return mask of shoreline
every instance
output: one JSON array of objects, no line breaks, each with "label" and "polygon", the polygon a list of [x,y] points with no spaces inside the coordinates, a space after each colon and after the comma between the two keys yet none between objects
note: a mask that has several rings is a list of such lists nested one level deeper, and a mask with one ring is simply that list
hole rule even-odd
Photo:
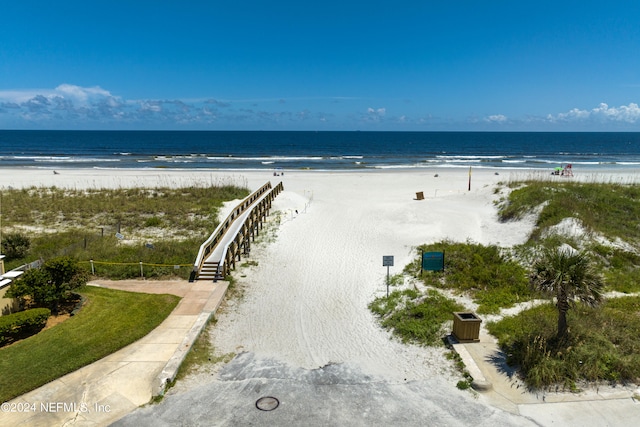
[{"label": "shoreline", "polygon": [[310,170],[283,169],[274,177],[274,169],[254,170],[228,169],[157,169],[135,168],[107,169],[80,168],[58,169],[49,168],[37,169],[15,167],[17,168],[0,168],[0,189],[35,187],[56,187],[82,189],[149,187],[167,186],[174,187],[187,186],[230,185],[247,186],[252,190],[269,181],[294,182],[296,178],[308,181],[312,178],[321,178],[335,176],[353,177],[358,176],[414,177],[422,179],[440,178],[440,181],[456,180],[460,184],[455,187],[467,189],[470,173],[472,187],[489,183],[506,182],[532,179],[569,180],[584,182],[595,182],[629,184],[640,184],[640,169],[626,168],[582,168],[574,171],[574,177],[552,176],[551,170],[515,168],[463,168],[405,168]]}]

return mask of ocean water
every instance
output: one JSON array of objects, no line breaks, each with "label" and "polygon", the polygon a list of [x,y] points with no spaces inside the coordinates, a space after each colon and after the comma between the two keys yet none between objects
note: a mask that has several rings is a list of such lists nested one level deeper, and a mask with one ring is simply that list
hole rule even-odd
[{"label": "ocean water", "polygon": [[430,167],[453,168],[503,168],[550,169],[570,163],[576,168],[584,165],[590,168],[640,168],[640,133],[554,133],[522,132],[322,132],[192,131],[30,131],[0,130],[0,167],[55,168],[169,168],[174,169],[193,168],[252,170],[259,169],[309,169],[326,170],[349,169],[423,168]]}]

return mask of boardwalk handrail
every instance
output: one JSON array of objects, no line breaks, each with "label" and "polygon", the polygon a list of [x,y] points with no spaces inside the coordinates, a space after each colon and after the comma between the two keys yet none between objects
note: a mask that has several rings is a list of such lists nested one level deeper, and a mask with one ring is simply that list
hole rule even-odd
[{"label": "boardwalk handrail", "polygon": [[269,181],[257,190],[245,198],[227,217],[225,221],[221,222],[207,240],[200,246],[193,268],[194,273],[198,271],[204,261],[217,245],[222,237],[236,217],[242,213],[265,192],[272,188],[271,182]]},{"label": "boardwalk handrail", "polygon": [[[229,247],[235,240],[231,240],[226,243],[223,249],[221,256],[221,262],[218,267],[218,274],[222,268],[222,271],[226,274],[228,271],[227,260],[226,260]],[[275,193],[276,196],[283,189],[283,185],[281,181],[280,183],[270,190],[270,193]],[[250,214],[245,221],[245,225],[251,218]],[[251,209],[251,213],[258,205],[254,205]]]}]

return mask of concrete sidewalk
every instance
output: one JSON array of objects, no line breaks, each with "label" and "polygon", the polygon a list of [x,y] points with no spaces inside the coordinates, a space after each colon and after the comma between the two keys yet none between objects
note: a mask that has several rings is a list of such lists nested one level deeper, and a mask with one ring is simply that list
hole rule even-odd
[{"label": "concrete sidewalk", "polygon": [[506,356],[499,347],[494,337],[481,332],[479,338],[479,342],[469,343],[453,343],[454,350],[459,354],[473,379],[472,387],[478,391],[480,400],[500,409],[534,420],[541,425],[622,426],[637,425],[640,415],[640,404],[634,396],[640,395],[640,388],[619,386],[590,387],[578,393],[551,391],[535,393],[529,392],[523,382],[518,379],[514,370],[507,365]]},{"label": "concrete sidewalk", "polygon": [[217,310],[227,292],[228,282],[147,281],[134,280],[130,281],[97,281],[89,284],[130,291],[179,295],[182,299],[170,315],[154,330],[138,341],[98,361],[4,404],[0,416],[0,424],[9,426],[59,426],[63,425],[100,426],[108,425],[150,401],[152,397],[163,392],[165,384],[173,379],[184,357],[212,314]]}]

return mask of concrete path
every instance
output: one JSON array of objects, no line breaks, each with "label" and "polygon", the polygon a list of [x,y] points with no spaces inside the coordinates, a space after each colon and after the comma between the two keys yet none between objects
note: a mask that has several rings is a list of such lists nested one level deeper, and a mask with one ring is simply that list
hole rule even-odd
[{"label": "concrete path", "polygon": [[162,391],[165,384],[173,379],[185,355],[211,315],[216,311],[225,295],[228,286],[227,282],[146,281],[135,280],[131,281],[97,281],[89,284],[130,291],[177,295],[183,298],[170,315],[154,330],[138,341],[98,361],[4,404],[0,413],[0,425],[7,426],[106,426],[128,414],[138,407],[147,403],[156,395]]},{"label": "concrete path", "polygon": [[578,393],[557,391],[535,393],[527,392],[525,384],[516,378],[515,371],[506,364],[505,354],[501,351],[494,337],[481,333],[479,342],[454,344],[454,349],[458,352],[474,380],[472,386],[479,391],[479,399],[492,406],[530,419],[543,426],[559,425],[602,426],[636,426],[640,417],[640,402],[636,399],[640,394],[640,389],[632,387],[602,385],[601,387],[590,387]]}]

